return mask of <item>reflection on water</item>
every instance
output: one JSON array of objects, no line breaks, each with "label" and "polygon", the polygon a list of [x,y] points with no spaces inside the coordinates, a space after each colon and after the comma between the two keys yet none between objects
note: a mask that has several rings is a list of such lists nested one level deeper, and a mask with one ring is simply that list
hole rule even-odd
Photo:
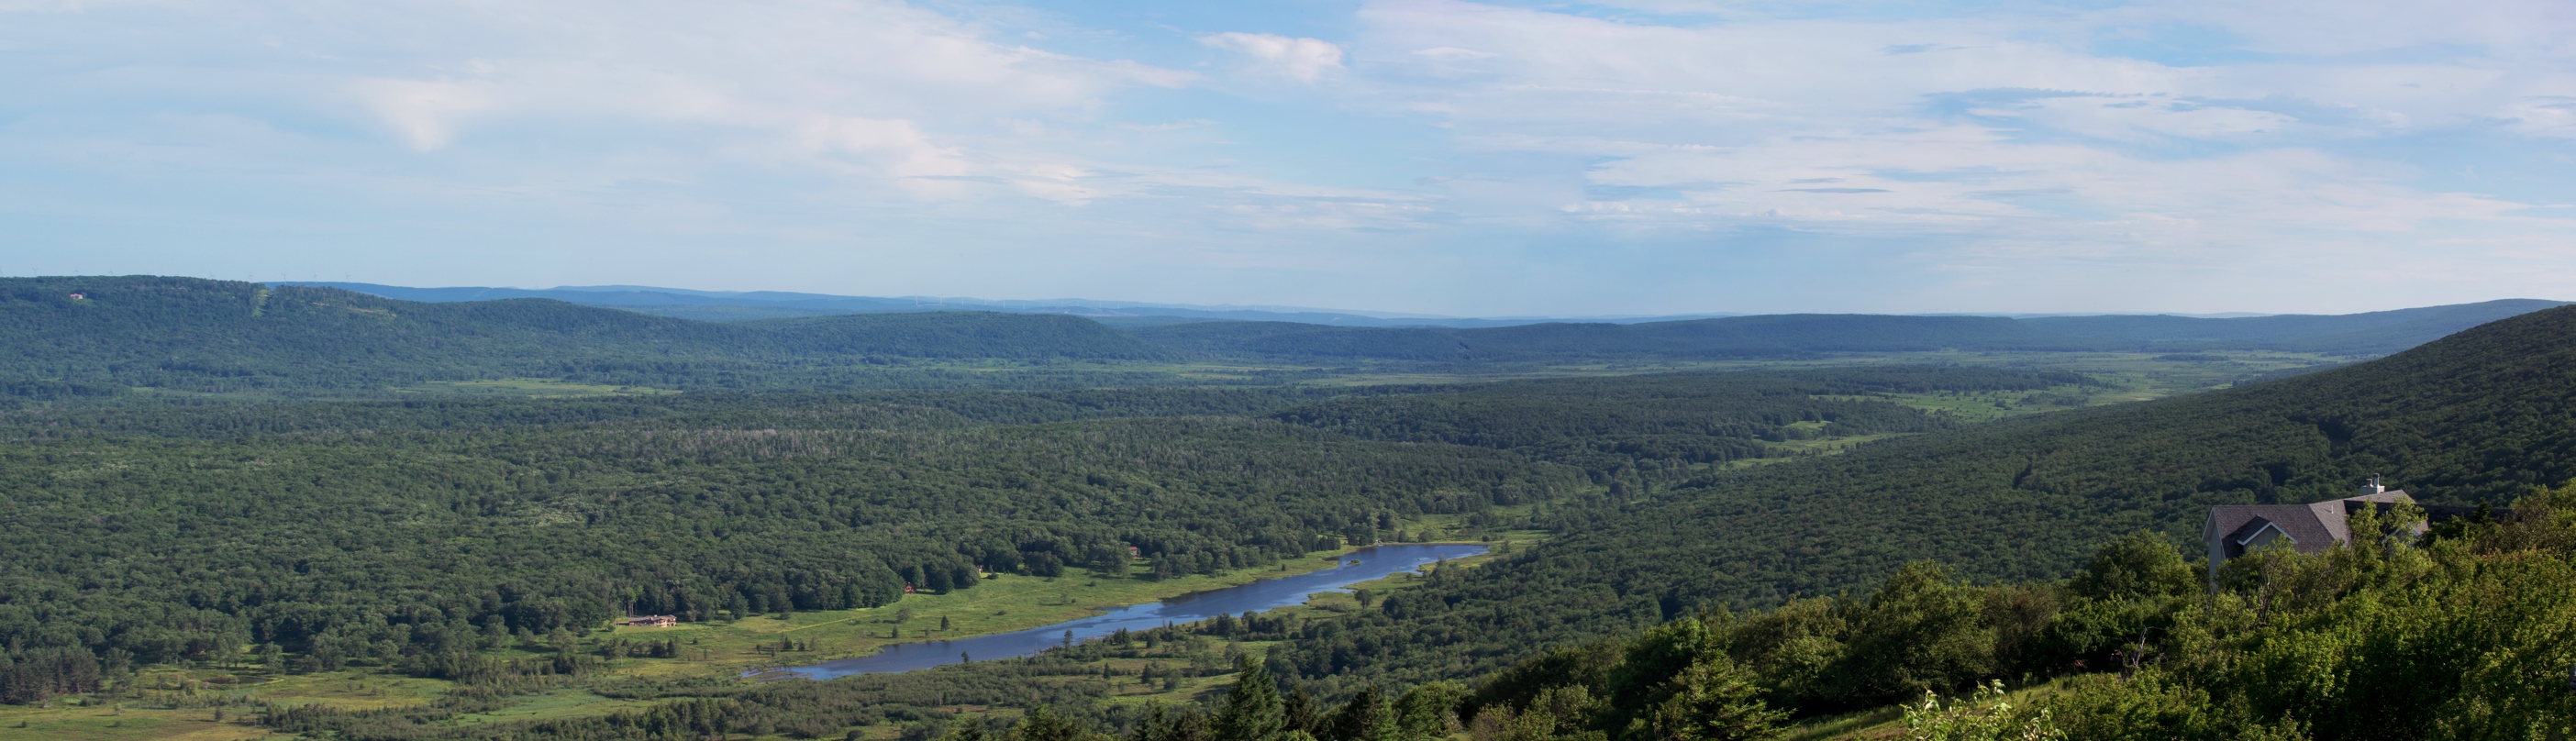
[{"label": "reflection on water", "polygon": [[1341,590],[1352,584],[1373,580],[1445,559],[1461,558],[1486,552],[1485,546],[1464,544],[1388,544],[1360,550],[1343,557],[1343,563],[1333,568],[1184,596],[1161,602],[1117,608],[1100,615],[1027,630],[969,638],[891,645],[874,655],[769,671],[761,674],[823,679],[854,674],[901,672],[959,663],[963,654],[981,660],[1028,656],[1062,644],[1068,630],[1078,642],[1125,629],[1133,631],[1208,619],[1220,614],[1232,615],[1300,604],[1312,593]]}]

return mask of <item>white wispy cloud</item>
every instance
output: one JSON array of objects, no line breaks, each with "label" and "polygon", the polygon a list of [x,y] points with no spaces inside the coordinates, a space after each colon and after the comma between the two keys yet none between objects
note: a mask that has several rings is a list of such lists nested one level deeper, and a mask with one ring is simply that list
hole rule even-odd
[{"label": "white wispy cloud", "polygon": [[[1728,15],[1724,22],[1659,24],[1453,0],[1387,0],[1367,6],[1357,57],[1385,70],[1367,96],[1442,118],[1473,151],[1557,155],[1592,161],[1570,175],[1586,192],[1559,191],[1560,229],[1612,229],[1628,238],[1775,228],[1952,246],[1918,258],[1941,269],[2016,268],[2036,274],[2049,261],[2132,266],[2143,281],[2204,260],[2393,277],[2361,265],[2450,263],[2420,275],[2462,275],[2462,267],[2439,252],[2504,236],[2576,241],[2576,221],[2539,215],[2514,197],[2428,188],[2422,165],[2373,155],[2372,144],[2431,131],[2516,129],[2533,136],[2564,135],[2573,107],[2551,94],[2569,87],[2566,37],[2533,31],[2533,20],[2576,32],[2565,11],[2529,6],[2462,19],[2342,4],[2256,13],[2182,4],[2141,3],[2094,14],[1992,10],[1974,16],[1878,22],[1862,16],[1768,18],[1733,4],[1642,3],[1644,10]],[[2122,27],[2179,19],[2241,27],[2255,50],[2220,63],[2181,65],[2103,53],[2091,44]],[[2367,20],[2371,33],[2283,32],[2301,12]],[[2509,267],[2462,280],[2514,279]],[[2288,55],[2371,56],[2358,61]],[[2433,53],[2426,44],[2474,45]]]},{"label": "white wispy cloud", "polygon": [[497,152],[558,131],[590,129],[610,139],[636,136],[640,127],[671,127],[653,148],[689,150],[711,160],[770,162],[798,158],[826,171],[869,174],[891,187],[923,194],[956,194],[958,186],[922,187],[920,177],[1062,171],[1066,156],[980,140],[994,119],[1012,116],[1085,116],[1105,97],[1127,88],[1186,86],[1196,75],[1132,62],[1092,60],[996,41],[982,28],[897,2],[807,0],[746,6],[690,2],[573,2],[528,5],[428,1],[283,5],[215,2],[170,6],[100,6],[83,11],[92,16],[162,14],[161,24],[202,23],[209,31],[178,45],[141,43],[107,52],[151,73],[114,76],[82,97],[152,99],[183,90],[219,97],[256,98],[326,116],[345,110],[407,148],[426,153],[468,147]]},{"label": "white wispy cloud", "polygon": [[1313,82],[1343,70],[1343,51],[1338,45],[1315,38],[1293,38],[1274,34],[1228,32],[1201,36],[1196,39],[1207,46],[1239,52],[1259,61],[1267,68],[1282,76],[1302,81]]}]

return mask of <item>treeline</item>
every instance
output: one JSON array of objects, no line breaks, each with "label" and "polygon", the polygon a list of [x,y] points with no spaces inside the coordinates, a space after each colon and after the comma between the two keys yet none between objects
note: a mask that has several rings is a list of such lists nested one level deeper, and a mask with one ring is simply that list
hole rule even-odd
[{"label": "treeline", "polygon": [[122,666],[102,667],[99,659],[88,650],[75,647],[52,647],[0,652],[0,703],[25,704],[58,696],[92,692],[101,689],[107,676]]}]

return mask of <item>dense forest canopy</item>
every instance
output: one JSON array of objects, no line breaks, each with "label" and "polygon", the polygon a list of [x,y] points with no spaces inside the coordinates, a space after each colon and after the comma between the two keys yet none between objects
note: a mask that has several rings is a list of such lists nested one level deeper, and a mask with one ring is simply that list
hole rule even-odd
[{"label": "dense forest canopy", "polygon": [[2080,374],[1928,366],[1731,374],[1722,385],[1701,374],[1648,375],[1611,379],[1560,379],[1502,382],[1407,393],[1381,393],[1330,400],[1277,412],[1271,418],[1369,439],[1445,443],[1514,450],[1534,458],[1577,465],[1622,494],[1631,484],[1668,483],[1693,475],[1694,465],[1777,456],[1780,450],[1765,443],[1802,439],[1929,432],[1958,426],[1953,420],[1869,397],[1874,394],[1949,391],[2029,390],[2092,383]]},{"label": "dense forest canopy", "polygon": [[[884,604],[909,584],[935,591],[972,586],[975,570],[1127,569],[1128,548],[1188,573],[1263,565],[1331,543],[1373,541],[1404,518],[1552,502],[1557,528],[1613,507],[1598,496],[1630,497],[1639,467],[1686,476],[1688,463],[1782,455],[1764,444],[1808,421],[1878,432],[1950,428],[1947,419],[1883,400],[1814,398],[1885,390],[2030,388],[2081,380],[2060,374],[1953,368],[1880,368],[1795,374],[1702,374],[1550,380],[1490,385],[1317,388],[721,394],[549,400],[444,399],[129,407],[41,406],[0,414],[0,490],[21,533],[0,574],[0,642],[162,661],[272,642],[329,665],[443,651],[491,623],[541,633],[631,610],[704,617]],[[1517,439],[1440,439],[1461,413],[1491,415],[1523,399],[1556,405],[1525,414],[1535,426]]]},{"label": "dense forest canopy", "polygon": [[2535,486],[2576,476],[2576,309],[2561,308],[2492,323],[2389,358],[2263,384],[2172,399],[2040,416],[1881,443],[1844,455],[1706,476],[1516,557],[1389,603],[1374,625],[1338,639],[1379,649],[1356,653],[1325,644],[1295,647],[1288,655],[1306,676],[1344,681],[1425,681],[1490,673],[1531,647],[1577,643],[1707,608],[1772,606],[1799,597],[1862,591],[1909,560],[1936,558],[1974,580],[2063,578],[2105,534],[2148,528],[2177,544],[2197,542],[2199,523],[2211,504],[2306,503],[2344,495],[2374,473],[2432,504],[2506,504]]},{"label": "dense forest canopy", "polygon": [[18,533],[0,577],[0,641],[120,651],[161,662],[227,646],[275,642],[302,650],[350,639],[380,654],[478,629],[489,618],[536,632],[596,622],[629,607],[690,617],[878,605],[899,596],[906,582],[938,591],[973,585],[976,566],[1014,571],[1031,563],[1125,569],[1131,544],[1150,556],[1181,553],[1210,568],[1241,568],[1311,551],[1318,536],[1372,531],[1382,515],[1457,512],[1567,494],[1581,480],[1576,472],[1480,449],[1450,446],[1374,447],[1269,421],[1209,418],[981,427],[930,409],[818,405],[775,414],[409,431],[390,429],[257,435],[228,439],[97,438],[17,444],[0,454]]}]

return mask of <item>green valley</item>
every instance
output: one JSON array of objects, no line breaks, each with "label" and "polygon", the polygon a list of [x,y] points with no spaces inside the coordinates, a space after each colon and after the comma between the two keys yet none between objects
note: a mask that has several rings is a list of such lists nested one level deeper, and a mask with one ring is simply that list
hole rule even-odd
[{"label": "green valley", "polygon": [[[322,289],[117,277],[15,281],[0,314],[10,406],[0,412],[0,495],[13,536],[0,543],[0,736],[118,739],[297,737],[354,741],[789,738],[1232,741],[1243,723],[1273,723],[1323,741],[1659,741],[1693,722],[1697,739],[1893,734],[1926,692],[1956,698],[1909,716],[2039,727],[1994,703],[2051,710],[2050,731],[2106,738],[2391,738],[2562,721],[2565,705],[2506,697],[2571,647],[2548,639],[2513,647],[2473,636],[2564,627],[2566,493],[2533,493],[2576,477],[2567,407],[2576,396],[2576,311],[2506,304],[2258,323],[1827,317],[1475,329],[1229,327],[1226,321],[1108,326],[1061,315],[959,313],[860,314],[712,323],[537,300],[419,304]],[[1020,658],[824,681],[745,679],[748,670],[864,655],[888,644],[1031,629],[1126,605],[1329,567],[1358,546],[1421,542],[1482,543],[1493,553],[1268,612],[1122,634]],[[2486,505],[2511,514],[2374,549],[2274,555],[2206,585],[2188,559],[2210,506],[2329,501],[2378,474],[2430,505]],[[2293,639],[2352,661],[2411,661],[2485,679],[2410,695],[2258,692],[2269,684],[2355,688],[2361,663],[2310,675],[2274,668]],[[2450,649],[2506,657],[2486,669],[2372,647],[2417,639],[2406,625],[2439,625]],[[2406,350],[2409,337],[2501,313],[2503,318]],[[2410,708],[2414,720],[2340,721],[2368,707]],[[671,628],[612,625],[627,615],[671,615]],[[2081,330],[2130,347],[2064,341]]]}]

